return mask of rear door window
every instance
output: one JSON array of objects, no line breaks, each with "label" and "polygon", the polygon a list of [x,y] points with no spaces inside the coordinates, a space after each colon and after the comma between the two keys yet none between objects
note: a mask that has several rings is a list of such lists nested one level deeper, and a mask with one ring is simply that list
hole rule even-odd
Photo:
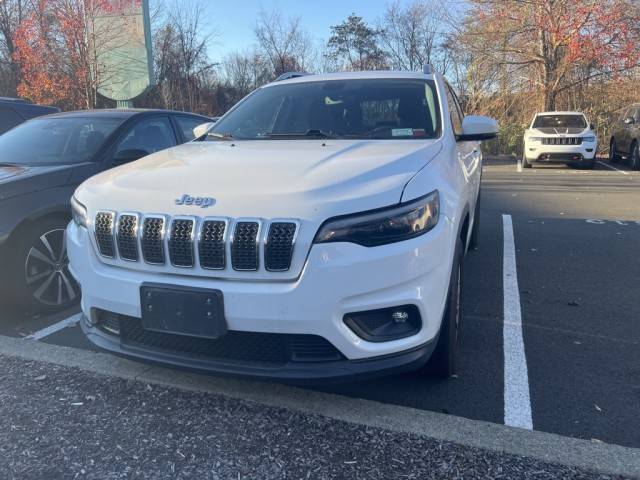
[{"label": "rear door window", "polygon": [[195,137],[193,131],[197,126],[207,123],[207,120],[197,117],[192,117],[183,115],[179,115],[174,117],[176,120],[179,128],[182,133],[184,141],[187,142],[193,140]]},{"label": "rear door window", "polygon": [[13,110],[9,108],[5,107],[0,107],[0,134],[1,134],[22,123],[24,120],[20,115]]},{"label": "rear door window", "polygon": [[155,117],[148,119],[142,120],[134,126],[120,143],[115,153],[126,150],[143,150],[150,154],[177,145],[177,141],[170,121],[168,117]]}]

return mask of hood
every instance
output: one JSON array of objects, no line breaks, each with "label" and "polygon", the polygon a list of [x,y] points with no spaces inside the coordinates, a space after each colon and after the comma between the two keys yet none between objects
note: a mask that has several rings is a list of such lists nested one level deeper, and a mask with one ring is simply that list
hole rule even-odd
[{"label": "hood", "polygon": [[40,166],[18,165],[0,165],[0,200],[10,198],[16,196],[44,190],[58,187],[67,184],[71,175],[73,169],[77,165],[60,165]]},{"label": "hood", "polygon": [[556,127],[547,127],[543,128],[535,128],[531,129],[532,134],[551,135],[572,135],[585,134],[590,131],[589,127],[584,128],[568,127],[562,127],[564,128]]},{"label": "hood", "polygon": [[[76,192],[77,198],[88,207],[90,215],[101,209],[180,215],[277,218],[296,218],[320,223],[329,217],[387,206],[399,202],[405,184],[437,154],[441,147],[437,140],[384,140],[262,140],[233,142],[195,142],[160,152],[133,163],[104,172],[83,183]],[[193,205],[177,205],[176,200],[185,196],[212,198],[207,208]]]}]

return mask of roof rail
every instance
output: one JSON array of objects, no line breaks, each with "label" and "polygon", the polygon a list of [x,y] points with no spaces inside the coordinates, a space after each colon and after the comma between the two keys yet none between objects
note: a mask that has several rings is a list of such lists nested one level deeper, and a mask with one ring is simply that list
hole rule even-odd
[{"label": "roof rail", "polygon": [[27,101],[27,100],[19,98],[9,97],[0,97],[0,101],[12,102],[21,103],[31,103]]},{"label": "roof rail", "polygon": [[434,69],[432,65],[430,64],[426,64],[424,65],[422,70],[424,75],[429,75],[434,73]]},{"label": "roof rail", "polygon": [[275,81],[281,81],[306,76],[311,74],[304,72],[299,72],[291,71],[293,72],[288,72],[284,73],[278,77],[277,77]]}]

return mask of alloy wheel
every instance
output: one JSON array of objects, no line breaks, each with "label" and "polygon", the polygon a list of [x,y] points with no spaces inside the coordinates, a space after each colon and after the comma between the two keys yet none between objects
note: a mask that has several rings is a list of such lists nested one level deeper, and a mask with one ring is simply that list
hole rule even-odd
[{"label": "alloy wheel", "polygon": [[79,287],[69,272],[66,245],[66,231],[62,229],[56,229],[44,233],[29,250],[25,263],[25,281],[35,301],[48,306],[60,306],[71,303],[78,298],[80,292]]}]

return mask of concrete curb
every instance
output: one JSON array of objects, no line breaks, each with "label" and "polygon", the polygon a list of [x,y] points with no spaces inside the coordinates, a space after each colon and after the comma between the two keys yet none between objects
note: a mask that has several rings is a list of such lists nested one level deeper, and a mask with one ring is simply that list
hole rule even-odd
[{"label": "concrete curb", "polygon": [[581,468],[611,475],[640,478],[640,449],[586,441],[548,433],[524,430],[491,423],[427,411],[322,393],[283,385],[193,374],[134,362],[108,354],[0,336],[0,354],[76,368],[89,372],[193,391],[217,394],[276,407],[282,407],[309,414],[314,414],[358,424],[428,437],[439,440],[482,449],[528,457],[542,461]]}]

